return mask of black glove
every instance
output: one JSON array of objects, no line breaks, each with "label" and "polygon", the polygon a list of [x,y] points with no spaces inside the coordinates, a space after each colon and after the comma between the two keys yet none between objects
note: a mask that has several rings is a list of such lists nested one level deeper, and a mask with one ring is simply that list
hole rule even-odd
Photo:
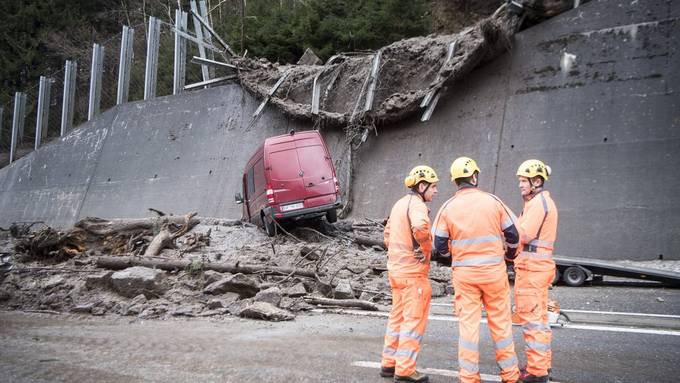
[{"label": "black glove", "polygon": [[452,260],[450,254],[446,255],[441,255],[436,249],[432,249],[431,256],[431,262],[436,262],[442,266],[446,266],[450,267],[452,264]]}]

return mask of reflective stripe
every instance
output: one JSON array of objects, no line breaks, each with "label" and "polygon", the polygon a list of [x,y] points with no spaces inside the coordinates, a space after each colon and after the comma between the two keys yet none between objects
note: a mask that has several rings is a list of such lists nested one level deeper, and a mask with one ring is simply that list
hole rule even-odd
[{"label": "reflective stripe", "polygon": [[432,229],[433,236],[437,236],[443,238],[449,238],[449,234],[448,231],[441,229],[435,228]]},{"label": "reflective stripe", "polygon": [[547,201],[545,197],[542,193],[539,193],[539,194],[541,198],[543,207],[546,214],[548,213],[548,210]]},{"label": "reflective stripe", "polygon": [[383,354],[394,356],[396,352],[396,350],[392,348],[386,347],[385,349],[384,347]]},{"label": "reflective stripe", "polygon": [[519,259],[523,257],[532,259],[543,260],[548,260],[553,258],[553,254],[549,254],[530,252],[522,251],[517,258]]},{"label": "reflective stripe", "polygon": [[466,239],[456,240],[451,240],[451,247],[462,247],[479,244],[484,243],[492,242],[501,241],[501,237],[492,235],[487,236],[483,236],[470,238]]},{"label": "reflective stripe", "polygon": [[531,241],[530,240],[529,245],[550,249],[552,250],[554,246],[554,242],[553,241],[549,241],[537,239],[535,239]]},{"label": "reflective stripe", "polygon": [[514,223],[510,217],[503,222],[501,228],[503,229],[501,230],[505,230],[514,224]]},{"label": "reflective stripe", "polygon": [[510,336],[506,338],[495,342],[495,348],[498,349],[502,349],[507,347],[513,344],[513,340],[512,336]]},{"label": "reflective stripe", "polygon": [[459,358],[458,362],[461,369],[464,369],[472,373],[478,373],[479,371],[479,367],[478,363],[473,363]]},{"label": "reflective stripe", "polygon": [[416,351],[405,349],[397,349],[393,355],[396,357],[404,357],[415,361],[417,357],[418,352]]},{"label": "reflective stripe", "polygon": [[506,242],[507,247],[515,249],[519,246],[520,243],[519,242],[514,244],[511,244]]},{"label": "reflective stripe", "polygon": [[550,351],[551,347],[550,344],[548,344],[537,342],[527,342],[526,344],[528,348],[539,351]]},{"label": "reflective stripe", "polygon": [[523,325],[522,324],[523,331],[540,331],[551,332],[551,329],[549,325],[538,322],[529,322]]},{"label": "reflective stripe", "polygon": [[459,338],[459,346],[460,348],[464,348],[470,351],[477,352],[478,354],[479,350],[479,346],[478,343],[471,342],[461,338]]},{"label": "reflective stripe", "polygon": [[388,336],[394,337],[399,339],[400,333],[393,331],[389,329],[387,329],[385,335]]},{"label": "reflective stripe", "polygon": [[415,340],[419,342],[422,340],[423,336],[418,333],[414,331],[404,331],[406,332],[401,332],[397,335],[400,337],[410,338]]},{"label": "reflective stripe", "polygon": [[452,267],[467,266],[486,265],[503,263],[504,259],[502,256],[494,256],[490,257],[475,257],[463,260],[457,261],[452,261]]},{"label": "reflective stripe", "polygon": [[497,362],[498,366],[503,370],[514,366],[518,364],[518,362],[517,357],[513,355],[511,357],[501,360]]}]

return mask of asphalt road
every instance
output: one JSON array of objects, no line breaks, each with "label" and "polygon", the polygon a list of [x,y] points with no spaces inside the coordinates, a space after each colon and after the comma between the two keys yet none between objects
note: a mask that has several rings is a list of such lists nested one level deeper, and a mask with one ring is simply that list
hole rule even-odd
[{"label": "asphalt road", "polygon": [[[205,382],[384,382],[374,365],[379,362],[385,319],[380,317],[313,313],[299,316],[293,322],[273,323],[233,318],[215,320],[201,319],[182,319],[145,321],[123,317],[100,318],[65,314],[57,315],[0,311],[0,382],[46,382],[65,381],[131,382],[144,381]],[[555,328],[553,379],[559,382],[677,382],[680,372],[680,331],[642,324],[636,326],[614,327],[598,324],[591,329],[573,328]],[[592,299],[593,310],[629,311],[636,307],[657,314],[677,314],[680,290],[649,291],[641,288],[558,288],[554,292],[562,301]],[[455,318],[443,312],[430,321],[418,363],[419,367],[443,370],[431,376],[431,382],[455,382],[457,325]],[[497,374],[492,346],[486,325],[482,325],[481,373]],[[519,328],[514,328],[515,340],[519,351],[523,344]],[[611,300],[594,299],[602,296],[618,297]],[[615,304],[620,296],[629,297]],[[435,310],[446,310],[447,306],[439,306]]]}]

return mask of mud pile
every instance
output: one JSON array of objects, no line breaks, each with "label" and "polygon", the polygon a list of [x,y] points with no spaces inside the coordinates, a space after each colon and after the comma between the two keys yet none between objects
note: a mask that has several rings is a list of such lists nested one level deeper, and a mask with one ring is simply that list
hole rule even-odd
[{"label": "mud pile", "polygon": [[[173,316],[205,317],[230,315],[275,321],[293,319],[296,314],[322,306],[377,310],[391,302],[390,290],[386,270],[386,252],[379,246],[382,236],[381,223],[369,221],[341,221],[334,226],[317,224],[281,230],[279,235],[271,239],[259,227],[235,221],[202,218],[191,230],[176,240],[176,249],[166,248],[156,256],[112,255],[107,243],[89,242],[77,252],[39,257],[15,250],[28,233],[16,238],[7,233],[1,233],[0,252],[10,257],[11,270],[5,273],[0,288],[0,308],[4,309],[55,313],[68,312],[96,315],[119,315],[143,318],[165,318]],[[449,285],[450,271],[433,263],[431,273],[434,296],[442,296],[451,292]],[[210,236],[204,245],[187,252],[186,247],[197,235]]]}]

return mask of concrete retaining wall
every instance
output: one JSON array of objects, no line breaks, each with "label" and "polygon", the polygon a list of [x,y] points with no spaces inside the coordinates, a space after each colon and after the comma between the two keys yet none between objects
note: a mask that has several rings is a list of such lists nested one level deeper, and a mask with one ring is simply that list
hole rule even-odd
[{"label": "concrete retaining wall", "polygon": [[[497,194],[519,213],[521,206],[514,173],[521,160],[540,157],[553,167],[554,175],[548,184],[560,209],[558,254],[609,259],[680,259],[680,176],[680,109],[678,63],[680,5],[674,1],[594,1],[517,35],[513,52],[484,66],[459,83],[441,100],[430,122],[421,124],[417,119],[379,129],[379,137],[372,136],[359,150],[354,182],[354,217],[385,217],[392,203],[405,191],[402,183],[405,172],[418,163],[431,164],[445,181],[451,161],[462,154],[475,158],[482,168],[482,187]],[[16,221],[44,220],[53,225],[68,226],[84,216],[115,217],[146,217],[149,207],[173,213],[196,211],[205,216],[239,217],[240,207],[232,203],[234,193],[239,191],[241,170],[253,150],[266,137],[312,126],[285,119],[271,107],[250,130],[250,116],[259,103],[234,84],[179,96],[126,104],[112,109],[60,140],[52,143],[0,170],[0,226]],[[324,132],[338,164],[344,166],[346,147],[341,131]],[[443,182],[433,212],[455,191],[448,182]]]}]

